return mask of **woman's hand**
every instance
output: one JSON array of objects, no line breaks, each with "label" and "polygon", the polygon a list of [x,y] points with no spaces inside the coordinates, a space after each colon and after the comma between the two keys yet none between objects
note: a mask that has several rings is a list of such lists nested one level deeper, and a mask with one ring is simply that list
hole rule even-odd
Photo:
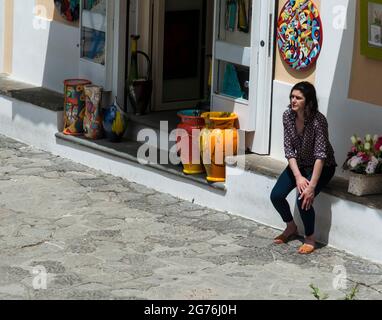
[{"label": "woman's hand", "polygon": [[315,197],[315,190],[312,186],[308,186],[301,195],[299,199],[304,201],[303,202],[302,205],[302,209],[308,211],[311,207],[314,201]]},{"label": "woman's hand", "polygon": [[309,180],[302,176],[301,176],[297,178],[296,179],[296,183],[298,191],[300,195],[300,197],[309,185]]}]

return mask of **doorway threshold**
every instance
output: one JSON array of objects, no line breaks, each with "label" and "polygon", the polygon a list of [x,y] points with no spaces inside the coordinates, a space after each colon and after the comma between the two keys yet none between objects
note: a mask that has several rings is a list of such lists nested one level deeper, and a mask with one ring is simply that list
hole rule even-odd
[{"label": "doorway threshold", "polygon": [[[83,147],[103,153],[105,156],[110,155],[132,162],[174,175],[175,176],[201,184],[205,186],[208,186],[214,189],[222,191],[226,191],[226,187],[225,183],[211,183],[207,181],[204,174],[192,175],[188,175],[184,174],[182,165],[151,163],[143,163],[138,158],[138,151],[143,145],[142,143],[124,138],[122,141],[117,143],[111,142],[105,139],[95,140],[90,140],[83,137],[69,136],[60,132],[55,134],[57,139],[72,143]],[[165,158],[162,156],[165,156],[168,160],[168,152],[158,149],[154,149],[157,153],[157,159]]]},{"label": "doorway threshold", "polygon": [[153,111],[144,115],[136,115],[132,113],[128,115],[129,120],[149,128],[158,129],[159,131],[161,122],[168,122],[168,128],[171,130],[176,128],[180,121],[180,118],[176,114],[181,110],[171,110],[169,111]]}]

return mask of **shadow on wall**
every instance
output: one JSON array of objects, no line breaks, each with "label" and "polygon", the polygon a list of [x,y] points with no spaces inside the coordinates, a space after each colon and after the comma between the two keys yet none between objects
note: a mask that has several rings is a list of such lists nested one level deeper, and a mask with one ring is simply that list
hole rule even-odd
[{"label": "shadow on wall", "polygon": [[[12,99],[7,99],[12,106],[12,122],[15,122],[18,117],[27,121],[32,122],[36,128],[45,127],[57,124],[57,130],[62,132],[63,119],[62,121],[64,100],[63,95],[41,87],[36,87],[32,88],[10,90],[7,95]],[[38,112],[38,107],[45,109],[44,113]],[[26,108],[24,104],[31,104],[33,107]],[[47,110],[52,111],[54,112],[48,112]]]},{"label": "shadow on wall", "polygon": [[[0,75],[0,93],[2,100],[2,115],[13,123],[17,120],[23,119],[31,122],[37,127],[41,125],[51,125],[56,123],[57,119],[54,118],[60,115],[60,111],[63,111],[64,99],[63,94],[59,93],[31,84],[20,82],[14,80],[5,75]],[[42,116],[42,114],[46,115],[48,116]]]},{"label": "shadow on wall", "polygon": [[332,208],[335,204],[331,201],[336,201],[335,198],[324,195],[319,195],[315,205],[316,215],[316,219],[315,234],[320,243],[327,244],[329,243],[330,234],[332,226]]},{"label": "shadow on wall", "polygon": [[64,87],[63,80],[73,78],[78,78],[79,70],[79,58],[80,54],[79,43],[80,39],[79,28],[75,26],[70,26],[53,20],[49,24],[49,33],[46,52],[45,64],[44,68],[42,86],[59,92],[63,93]]},{"label": "shadow on wall", "polygon": [[79,61],[79,49],[77,46],[79,42],[79,31],[78,27],[65,24],[51,19],[53,16],[54,1],[48,1],[43,6],[42,4],[35,6],[35,1],[14,0],[13,49],[12,75],[15,79],[63,93],[63,80],[69,78],[78,77]]},{"label": "shadow on wall", "polygon": [[[13,4],[14,8],[13,47],[12,78],[24,82],[19,89],[20,84],[14,83],[9,86],[14,89],[8,95],[15,99],[54,111],[63,111],[64,107],[63,99],[64,83],[65,79],[78,77],[79,61],[79,28],[74,25],[70,25],[59,19],[50,21],[53,12],[54,1],[48,1],[46,6],[35,7],[35,1],[14,0]],[[13,103],[12,116],[13,121],[18,117],[31,121],[36,125],[44,125],[58,122],[54,119],[41,118],[32,114],[23,109],[21,104]],[[51,16],[46,12],[52,12]],[[42,8],[46,8],[45,12]]]},{"label": "shadow on wall", "polygon": [[[315,224],[315,236],[318,242],[327,245],[329,242],[330,233],[332,226],[332,209],[333,205],[332,201],[335,201],[333,197],[329,197],[325,195],[320,194],[316,199],[313,205],[316,213]],[[304,236],[304,228],[299,211],[296,204],[293,213],[294,218],[299,230],[300,234]],[[297,193],[295,193],[294,197],[297,198]]]}]

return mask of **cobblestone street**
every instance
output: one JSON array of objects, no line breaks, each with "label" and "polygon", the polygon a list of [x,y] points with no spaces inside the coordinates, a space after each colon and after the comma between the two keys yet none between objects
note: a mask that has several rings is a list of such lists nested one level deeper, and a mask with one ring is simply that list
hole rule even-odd
[{"label": "cobblestone street", "polygon": [[[246,219],[208,209],[155,191],[119,178],[107,175],[0,136],[0,299],[7,299],[314,299],[309,285],[313,284],[332,299],[342,299],[359,283],[356,299],[382,299],[382,266],[328,247],[322,247],[311,255],[303,256],[296,253],[302,239],[280,246],[272,245],[272,239],[280,232]],[[39,272],[45,269],[47,273],[46,288],[40,288],[44,283]],[[347,285],[347,289],[336,289],[337,284]]]}]

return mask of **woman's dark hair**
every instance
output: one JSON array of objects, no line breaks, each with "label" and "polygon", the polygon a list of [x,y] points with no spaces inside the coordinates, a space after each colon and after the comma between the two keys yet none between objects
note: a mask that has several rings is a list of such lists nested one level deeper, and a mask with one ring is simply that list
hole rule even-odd
[{"label": "woman's dark hair", "polygon": [[315,115],[318,111],[318,102],[315,87],[309,82],[305,81],[303,82],[298,83],[292,88],[291,92],[290,97],[292,96],[292,92],[296,90],[300,91],[304,96],[306,100],[305,111],[304,110],[305,119],[308,120],[315,116]]}]

